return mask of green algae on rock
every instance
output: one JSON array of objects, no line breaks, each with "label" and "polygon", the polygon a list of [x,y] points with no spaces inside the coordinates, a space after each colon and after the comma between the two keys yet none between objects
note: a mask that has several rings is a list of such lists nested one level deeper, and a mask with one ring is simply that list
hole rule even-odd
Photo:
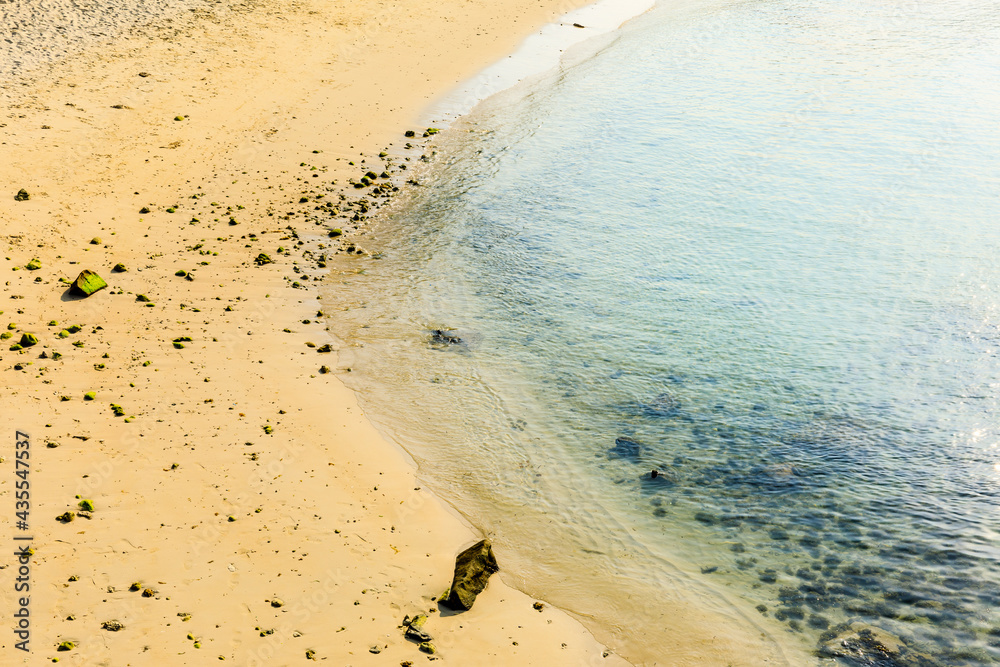
[{"label": "green algae on rock", "polygon": [[72,284],[72,291],[87,298],[98,291],[107,287],[107,283],[97,274],[89,270],[83,270]]}]

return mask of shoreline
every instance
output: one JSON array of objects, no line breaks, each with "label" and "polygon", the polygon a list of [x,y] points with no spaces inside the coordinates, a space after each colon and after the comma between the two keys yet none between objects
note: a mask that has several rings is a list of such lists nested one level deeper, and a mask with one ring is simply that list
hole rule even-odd
[{"label": "shoreline", "polygon": [[[136,656],[170,665],[224,658],[248,665],[313,657],[360,665],[421,659],[398,627],[404,615],[426,608],[450,579],[454,556],[475,537],[452,510],[414,481],[414,469],[364,418],[351,392],[322,367],[332,362],[315,349],[327,341],[308,281],[325,276],[320,255],[334,247],[321,226],[303,224],[322,195],[332,198],[359,169],[346,164],[389,147],[423,101],[521,38],[518,14],[541,21],[558,3],[540,9],[518,1],[462,14],[458,7],[423,4],[424,15],[333,9],[315,2],[275,3],[216,22],[199,18],[167,40],[133,36],[30,72],[30,85],[3,88],[9,107],[0,138],[10,161],[0,169],[9,196],[0,198],[0,213],[18,233],[6,235],[10,332],[37,334],[37,347],[2,351],[12,426],[31,435],[37,486],[33,498],[34,574],[32,659],[84,665]],[[547,606],[536,612],[531,599],[494,578],[472,611],[429,621],[441,659],[494,664],[620,664],[571,616]],[[97,271],[110,286],[85,300],[69,299],[59,278],[73,279],[83,267]],[[77,497],[94,501],[94,513],[60,524],[53,517],[76,508]],[[403,69],[389,45],[415,56]],[[12,504],[12,467],[0,486]],[[484,23],[494,29],[487,40],[474,39]],[[321,51],[332,42],[340,47],[332,57]],[[73,641],[73,650],[55,652],[63,641]],[[125,626],[117,631],[101,627],[112,620]],[[82,330],[60,338],[71,322]],[[8,637],[0,648],[17,656]],[[2,601],[13,609],[12,586]],[[260,252],[274,261],[257,267]],[[14,201],[20,187],[32,198]]]}]

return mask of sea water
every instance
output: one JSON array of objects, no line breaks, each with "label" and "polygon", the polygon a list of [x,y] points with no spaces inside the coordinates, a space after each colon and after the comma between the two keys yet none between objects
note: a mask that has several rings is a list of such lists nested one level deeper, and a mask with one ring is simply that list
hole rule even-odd
[{"label": "sea water", "polygon": [[[377,255],[340,261],[327,288],[333,332],[343,340],[342,373],[376,423],[416,458],[421,478],[493,539],[509,581],[580,616],[614,649],[643,664],[805,664],[823,661],[814,651],[853,622],[882,629],[941,665],[980,665],[1000,663],[1000,99],[1000,7],[985,0],[758,0],[739,2],[704,1],[658,6],[549,76],[487,101],[444,133],[427,175],[406,206],[380,221],[364,243]],[[448,330],[462,342],[435,340],[433,330]]]}]

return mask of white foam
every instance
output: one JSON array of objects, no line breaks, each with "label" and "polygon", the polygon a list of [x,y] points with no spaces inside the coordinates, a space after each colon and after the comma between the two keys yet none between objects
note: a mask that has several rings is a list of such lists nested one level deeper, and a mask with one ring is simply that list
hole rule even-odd
[{"label": "white foam", "polygon": [[425,116],[439,123],[446,123],[468,113],[480,102],[525,80],[548,72],[560,65],[564,54],[573,46],[616,30],[629,20],[646,12],[654,6],[656,0],[602,0],[596,3],[567,13],[559,21],[545,25],[527,38],[514,53],[488,67],[444,95],[431,106]]}]

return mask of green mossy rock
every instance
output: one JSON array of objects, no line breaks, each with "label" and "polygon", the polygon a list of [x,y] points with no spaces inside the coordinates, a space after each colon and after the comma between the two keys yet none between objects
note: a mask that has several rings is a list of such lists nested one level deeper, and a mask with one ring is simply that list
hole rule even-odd
[{"label": "green mossy rock", "polygon": [[26,332],[22,334],[20,341],[20,345],[23,347],[29,347],[38,344],[38,339],[35,334]]},{"label": "green mossy rock", "polygon": [[57,651],[69,651],[75,648],[75,643],[71,641],[64,641],[57,645]]},{"label": "green mossy rock", "polygon": [[37,258],[33,258],[26,266],[25,268],[29,270],[36,270],[41,268],[42,264]]},{"label": "green mossy rock", "polygon": [[499,569],[490,541],[484,539],[458,555],[456,562],[452,585],[448,597],[444,602],[447,606],[457,609],[471,609],[476,598],[485,588],[489,577]]},{"label": "green mossy rock", "polygon": [[94,400],[96,397],[96,392],[91,391],[84,394],[84,400],[89,401]]},{"label": "green mossy rock", "polygon": [[95,237],[91,239],[90,244],[95,245],[101,245],[102,241],[99,237]]},{"label": "green mossy rock", "polygon": [[405,634],[406,638],[411,639],[420,643],[429,642],[433,639],[430,634],[423,630],[423,626],[427,622],[428,618],[425,614],[419,614],[415,617],[403,623],[408,626]]},{"label": "green mossy rock", "polygon": [[127,270],[126,266],[122,263],[118,263],[112,268],[112,272],[119,273],[126,272]]},{"label": "green mossy rock", "polygon": [[90,512],[94,512],[95,508],[93,501],[88,499],[83,499],[78,503],[80,510]]},{"label": "green mossy rock", "polygon": [[80,332],[83,328],[82,325],[76,324],[68,327],[67,328],[68,333],[73,334]]},{"label": "green mossy rock", "polygon": [[89,270],[83,270],[72,284],[72,291],[87,298],[98,291],[107,287],[107,283],[97,274]]},{"label": "green mossy rock", "polygon": [[268,255],[264,253],[260,253],[254,260],[258,266],[262,266],[266,264],[272,263],[273,261]]},{"label": "green mossy rock", "polygon": [[26,201],[30,199],[30,195],[26,190],[22,188],[18,192],[15,196],[15,201]]}]

